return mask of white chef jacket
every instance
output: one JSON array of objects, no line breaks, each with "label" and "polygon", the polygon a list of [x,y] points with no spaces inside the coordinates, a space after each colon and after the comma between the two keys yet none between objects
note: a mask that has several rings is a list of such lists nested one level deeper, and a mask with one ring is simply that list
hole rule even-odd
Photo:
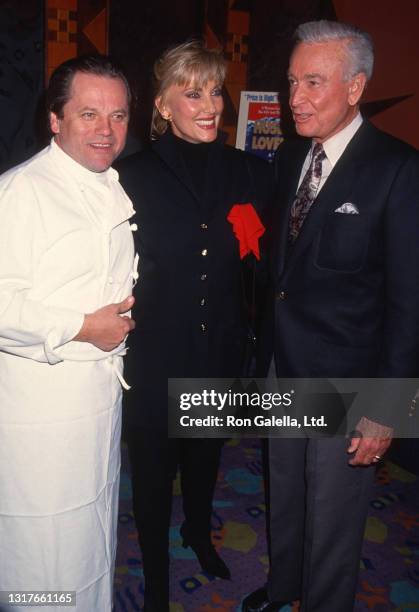
[{"label": "white chef jacket", "polygon": [[53,141],[48,148],[0,177],[0,590],[77,590],[77,612],[110,612],[115,549],[120,457],[119,453],[122,362],[124,343],[111,352],[104,352],[90,344],[72,341],[82,326],[84,315],[110,303],[120,302],[131,294],[133,281],[136,275],[132,234],[128,220],[134,213],[131,203],[118,182],[118,174],[112,169],[98,174],[81,167]]}]

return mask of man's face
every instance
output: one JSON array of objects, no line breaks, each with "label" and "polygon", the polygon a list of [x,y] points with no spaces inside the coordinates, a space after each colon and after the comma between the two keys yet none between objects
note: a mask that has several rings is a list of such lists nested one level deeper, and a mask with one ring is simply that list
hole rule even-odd
[{"label": "man's face", "polygon": [[289,101],[298,134],[312,138],[317,142],[322,143],[341,130],[352,121],[358,111],[358,102],[364,88],[366,80],[365,75],[361,73],[345,81],[345,72],[348,67],[348,62],[345,41],[330,41],[323,43],[301,43],[297,46],[292,54],[288,73],[290,88]]},{"label": "man's face", "polygon": [[51,129],[55,136],[56,143],[74,160],[89,170],[96,172],[103,172],[108,168],[124,147],[127,130],[129,114],[127,93],[125,85],[121,79],[117,78],[104,77],[81,72],[77,72],[72,80],[70,100],[63,106],[63,117],[59,118],[55,113],[51,113],[50,120]]}]

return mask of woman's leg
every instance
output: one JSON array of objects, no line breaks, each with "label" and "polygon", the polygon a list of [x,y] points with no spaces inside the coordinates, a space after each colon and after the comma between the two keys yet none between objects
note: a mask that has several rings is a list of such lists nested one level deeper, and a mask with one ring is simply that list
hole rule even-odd
[{"label": "woman's leg", "polygon": [[166,612],[169,608],[169,531],[172,495],[173,477],[176,467],[176,440],[168,440],[166,431],[162,429],[130,426],[126,434],[130,462],[133,493],[133,508],[142,556],[145,585],[145,611],[150,612]]}]

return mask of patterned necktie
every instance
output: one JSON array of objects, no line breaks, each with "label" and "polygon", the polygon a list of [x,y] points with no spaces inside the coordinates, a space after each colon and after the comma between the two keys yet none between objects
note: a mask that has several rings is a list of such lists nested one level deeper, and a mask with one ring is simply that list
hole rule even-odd
[{"label": "patterned necktie", "polygon": [[311,162],[309,167],[301,183],[291,208],[289,227],[289,239],[290,243],[294,243],[299,233],[307,215],[316,197],[322,174],[322,162],[326,156],[322,144],[318,143],[313,147]]}]

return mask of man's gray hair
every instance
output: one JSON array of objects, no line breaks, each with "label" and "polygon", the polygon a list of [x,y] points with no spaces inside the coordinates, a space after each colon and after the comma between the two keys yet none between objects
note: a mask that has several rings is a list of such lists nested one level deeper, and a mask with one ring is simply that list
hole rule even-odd
[{"label": "man's gray hair", "polygon": [[303,42],[308,44],[317,43],[321,43],[336,40],[342,40],[347,42],[347,46],[349,65],[344,78],[350,78],[361,72],[365,74],[368,80],[372,77],[374,58],[374,52],[372,40],[369,34],[352,25],[339,22],[324,20],[306,22],[299,25],[295,32],[296,45]]}]

